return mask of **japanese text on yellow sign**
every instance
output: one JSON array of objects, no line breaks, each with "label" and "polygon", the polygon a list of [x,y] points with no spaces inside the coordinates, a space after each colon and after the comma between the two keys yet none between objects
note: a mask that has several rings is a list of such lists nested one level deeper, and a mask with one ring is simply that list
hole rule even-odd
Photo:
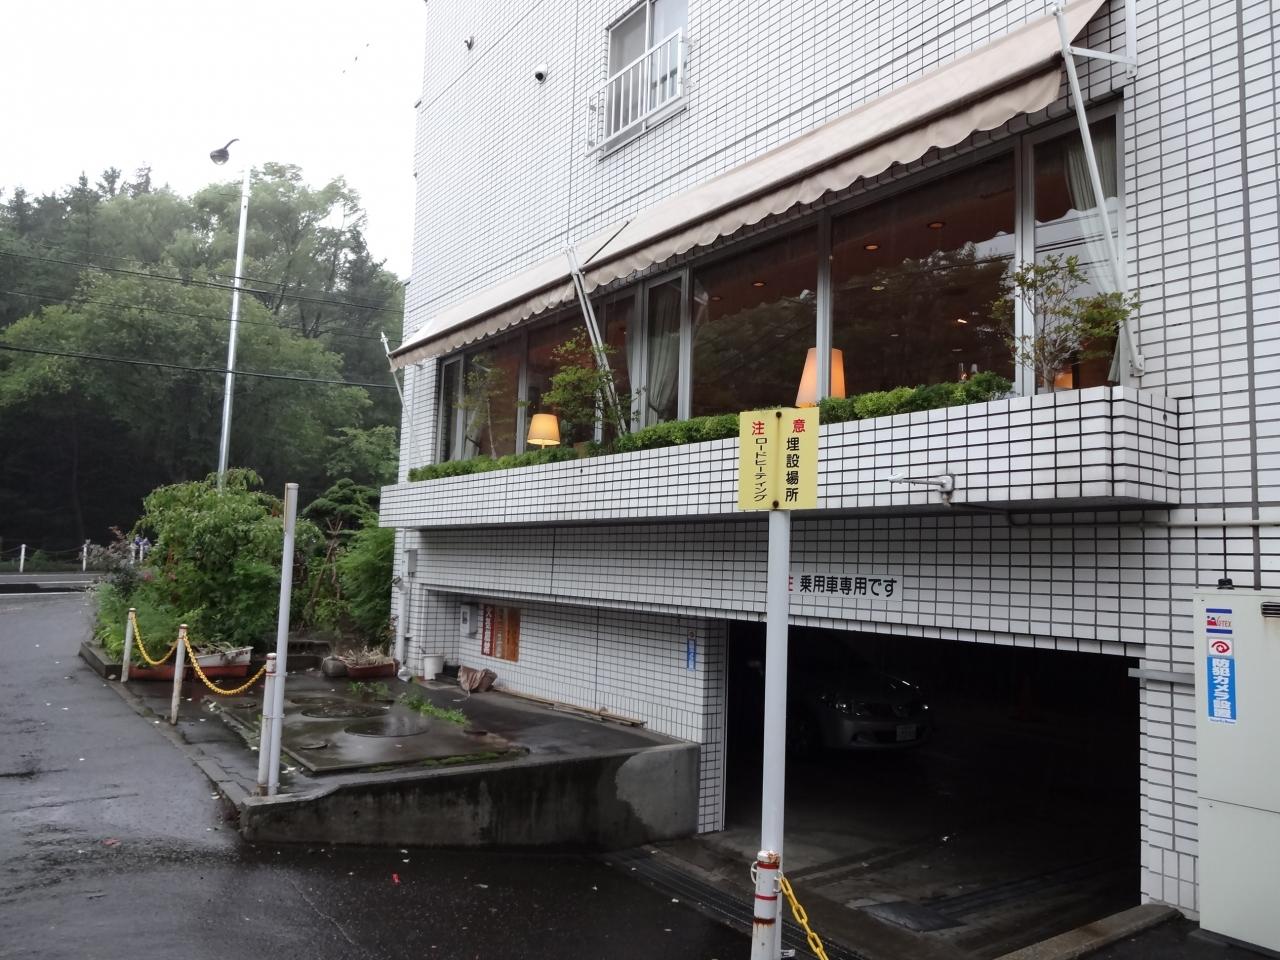
[{"label": "japanese text on yellow sign", "polygon": [[818,408],[775,408],[766,410],[747,411],[740,414],[739,508],[745,510],[796,509],[813,509],[817,507]]}]

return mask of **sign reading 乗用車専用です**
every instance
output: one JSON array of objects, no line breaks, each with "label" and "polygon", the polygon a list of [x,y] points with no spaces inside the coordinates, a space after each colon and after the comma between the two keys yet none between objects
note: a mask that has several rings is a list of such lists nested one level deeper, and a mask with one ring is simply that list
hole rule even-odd
[{"label": "sign reading \u4e57\u7528\u8eca\u5c02\u7528\u3067\u3059", "polygon": [[775,408],[766,410],[745,411],[740,414],[740,441],[738,505],[742,510],[813,509],[817,507],[818,408]]}]

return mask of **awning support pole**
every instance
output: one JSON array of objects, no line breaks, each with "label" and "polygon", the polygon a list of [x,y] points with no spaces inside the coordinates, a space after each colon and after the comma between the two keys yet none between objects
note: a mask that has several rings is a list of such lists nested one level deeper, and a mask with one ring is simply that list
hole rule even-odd
[{"label": "awning support pole", "polygon": [[[1071,46],[1064,13],[1064,5],[1060,2],[1055,5],[1054,11],[1059,33],[1062,54],[1082,141],[1097,210],[1102,222],[1103,236],[1120,291],[1127,291],[1127,278],[1113,232],[1094,148],[1084,101],[1074,60],[1075,48]],[[1131,321],[1121,324],[1121,330],[1127,352],[1131,376],[1140,377],[1144,371],[1144,359],[1138,349]],[[1094,56],[1094,51],[1084,51],[1085,55]],[[1105,59],[1125,60],[1108,55]]]},{"label": "awning support pole", "polygon": [[[413,413],[405,406],[405,397],[398,378],[396,376],[396,370],[389,346],[389,342],[385,331],[380,331],[380,337],[389,365],[390,375],[401,403],[402,411],[402,419],[406,427],[405,445],[407,449],[405,453],[409,456],[414,456],[414,434]],[[405,375],[407,384],[407,365]]]},{"label": "awning support pole", "polygon": [[613,412],[615,422],[625,431],[629,433],[630,417],[622,415],[609,361],[606,353],[604,340],[586,287],[585,280],[572,245],[565,250],[570,269],[570,273],[599,369],[605,374],[605,400]]}]

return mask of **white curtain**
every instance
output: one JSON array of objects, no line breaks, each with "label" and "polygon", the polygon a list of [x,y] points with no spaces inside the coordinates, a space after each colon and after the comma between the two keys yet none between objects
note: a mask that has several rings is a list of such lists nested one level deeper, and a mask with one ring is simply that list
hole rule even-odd
[{"label": "white curtain", "polygon": [[645,392],[647,412],[645,420],[649,423],[672,419],[676,416],[679,364],[681,291],[678,284],[653,288],[649,297],[648,338],[648,373]]}]

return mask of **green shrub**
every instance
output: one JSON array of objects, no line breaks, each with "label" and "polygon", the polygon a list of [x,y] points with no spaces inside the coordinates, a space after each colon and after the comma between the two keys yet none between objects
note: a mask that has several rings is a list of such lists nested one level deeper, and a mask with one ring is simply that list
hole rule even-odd
[{"label": "green shrub", "polygon": [[[963,382],[953,382],[868,392],[847,398],[826,398],[819,403],[820,423],[831,424],[991,400],[1006,396],[1012,387],[1009,381],[992,372],[982,372]],[[618,437],[609,444],[589,443],[586,452],[588,456],[612,453],[624,453],[736,437],[739,431],[738,414],[724,414],[655,424]],[[494,459],[482,457],[416,468],[409,472],[409,480],[427,480],[574,458],[577,452],[563,447],[552,447],[536,452]]]},{"label": "green shrub", "polygon": [[350,619],[364,640],[383,643],[389,636],[389,616],[394,547],[394,529],[378,527],[376,516],[367,518],[361,528],[353,537],[348,548],[338,556],[336,563],[339,581]]},{"label": "green shrub", "polygon": [[[152,658],[158,658],[165,653],[176,638],[180,617],[172,608],[168,607],[156,597],[152,581],[142,580],[130,596],[125,596],[119,587],[108,583],[101,584],[93,590],[97,606],[93,636],[112,660],[119,660],[122,656],[128,609],[135,607],[138,628],[147,651]],[[132,654],[133,663],[140,663],[141,659],[136,650]]]},{"label": "green shrub", "polygon": [[908,405],[916,394],[916,389],[909,387],[899,387],[886,391],[874,391],[855,396],[853,400],[856,419],[870,419],[883,416],[889,416],[901,413],[909,409]]},{"label": "green shrub", "polygon": [[[154,577],[142,591],[148,598],[173,611],[189,625],[193,641],[205,645],[263,645],[274,633],[277,611],[284,506],[279,499],[253,489],[262,482],[251,470],[230,470],[226,476],[224,491],[218,492],[214,474],[207,479],[157,488],[144,499],[144,512],[138,527],[151,531],[156,544],[143,568]],[[317,528],[307,520],[297,520],[295,561],[304,565],[323,540]],[[300,593],[305,590],[306,576],[296,578]]]}]

